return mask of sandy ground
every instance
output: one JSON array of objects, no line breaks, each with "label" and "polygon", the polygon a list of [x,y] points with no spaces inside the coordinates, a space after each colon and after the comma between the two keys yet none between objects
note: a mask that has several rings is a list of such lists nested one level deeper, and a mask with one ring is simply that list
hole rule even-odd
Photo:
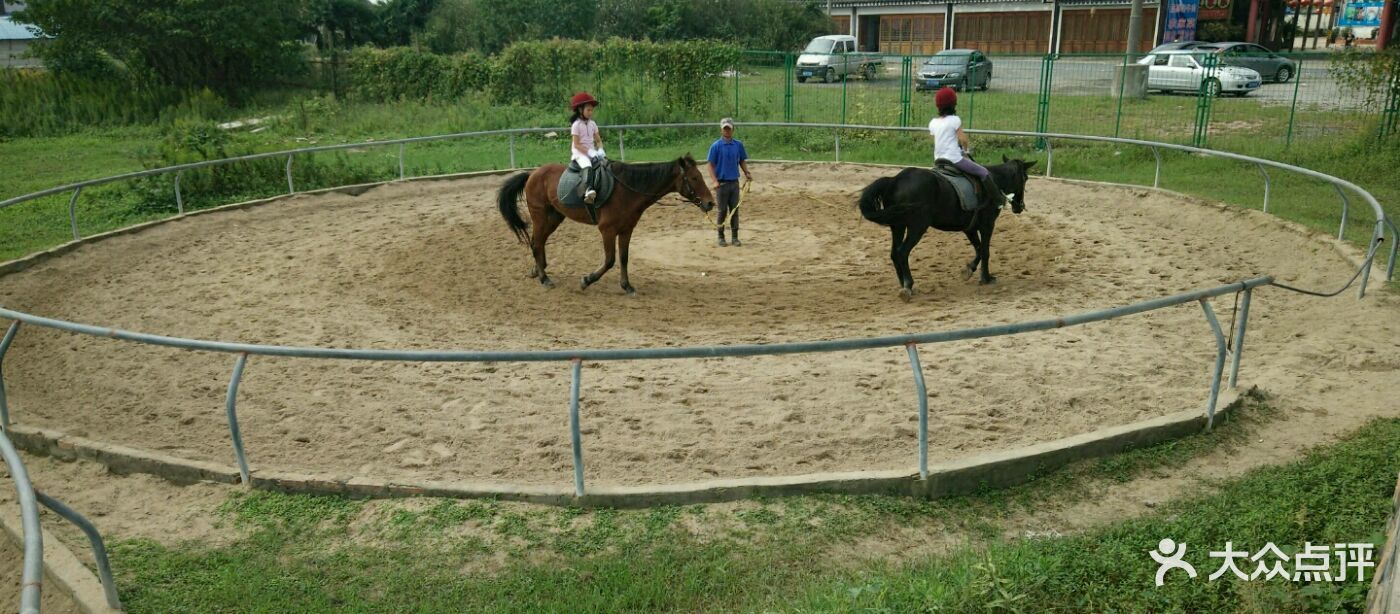
[{"label": "sandy ground", "polygon": [[[0,537],[0,608],[8,612],[20,610],[21,579],[23,568],[23,548],[13,544],[7,537]],[[43,584],[40,603],[41,611],[46,614],[77,614],[81,611],[74,600],[51,584],[46,575]]]},{"label": "sandy ground", "polygon": [[[718,248],[698,212],[686,205],[650,210],[633,238],[632,280],[640,296],[624,297],[615,271],[584,293],[573,282],[602,261],[596,230],[568,222],[550,242],[551,273],[561,286],[547,291],[526,276],[531,260],[493,210],[498,177],[380,187],[360,195],[301,196],[275,205],[192,218],[92,246],[0,281],[0,304],[32,313],[153,333],[243,342],[395,349],[521,349],[670,346],[825,339],[936,330],[1021,321],[1122,304],[1263,274],[1307,286],[1336,287],[1355,270],[1322,237],[1306,238],[1271,217],[1138,191],[1033,180],[1023,216],[1004,215],[993,243],[994,287],[962,281],[957,271],[972,253],[961,234],[930,234],[913,254],[918,297],[899,302],[884,229],[859,219],[853,194],[889,168],[792,164],[757,166],[758,183],[743,207],[744,248]],[[629,484],[867,469],[912,469],[916,458],[916,400],[903,349],[806,356],[588,364],[583,374],[583,439],[590,483]],[[560,485],[570,483],[566,364],[399,364],[253,357],[240,392],[239,411],[251,464],[257,467],[409,479],[491,480]],[[1215,344],[1199,308],[1184,306],[1116,321],[1044,333],[922,347],[930,394],[933,462],[1058,438],[1204,405]],[[232,465],[222,407],[233,356],[166,349],[26,327],[5,362],[5,377],[16,422]],[[1387,412],[1400,382],[1393,297],[1377,293],[1360,303],[1350,294],[1324,301],[1266,288],[1255,293],[1242,377],[1305,410],[1364,416]],[[1233,302],[1223,297],[1214,304],[1228,328]],[[1318,421],[1302,421],[1296,439],[1317,431]]]}]

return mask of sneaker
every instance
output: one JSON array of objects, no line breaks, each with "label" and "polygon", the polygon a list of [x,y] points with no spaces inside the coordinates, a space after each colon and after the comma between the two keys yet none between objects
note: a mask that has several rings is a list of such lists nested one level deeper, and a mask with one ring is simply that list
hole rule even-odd
[{"label": "sneaker", "polygon": [[717,246],[724,247],[728,245],[723,235],[722,235],[717,238]]},{"label": "sneaker", "polygon": [[585,203],[592,204],[596,201],[596,197],[597,195],[595,190],[590,189],[585,192],[583,199]]}]

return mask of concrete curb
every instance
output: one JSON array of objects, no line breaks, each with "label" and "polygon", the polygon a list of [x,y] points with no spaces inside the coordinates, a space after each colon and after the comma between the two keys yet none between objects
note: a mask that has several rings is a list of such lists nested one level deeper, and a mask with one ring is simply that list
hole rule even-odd
[{"label": "concrete curb", "polygon": [[[968,494],[991,488],[1004,488],[1032,481],[1043,473],[1079,460],[1102,457],[1187,436],[1205,429],[1205,418],[1198,409],[1035,445],[930,466],[928,480],[921,480],[916,472],[903,470],[842,472],[772,477],[740,478],[667,485],[619,486],[594,486],[579,498],[569,486],[528,485],[494,482],[419,482],[358,477],[350,475],[302,474],[270,470],[253,470],[250,488],[293,493],[341,495],[356,498],[403,498],[407,497],[484,498],[561,506],[629,508],[723,502],[759,497],[777,497],[821,493],[898,495],[931,498]],[[153,475],[179,483],[206,481],[234,484],[241,482],[236,468],[174,457],[67,435],[58,431],[14,425],[9,432],[17,447],[30,452],[71,460],[81,459],[101,463],[117,473],[140,473]],[[1222,392],[1218,419],[1223,419],[1235,410],[1233,391]]]},{"label": "concrete curb", "polygon": [[[122,612],[108,606],[103,588],[97,576],[83,564],[67,545],[46,529],[41,528],[43,539],[43,560],[45,572],[43,590],[56,590],[67,596],[86,614],[109,614]],[[0,527],[11,545],[22,550],[23,546],[23,534],[19,516],[11,509],[0,511]]]}]

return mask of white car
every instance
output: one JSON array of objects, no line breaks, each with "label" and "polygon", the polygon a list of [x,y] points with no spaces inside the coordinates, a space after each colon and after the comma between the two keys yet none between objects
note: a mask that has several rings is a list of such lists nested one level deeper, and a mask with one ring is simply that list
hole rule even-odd
[{"label": "white car", "polygon": [[1206,53],[1186,50],[1161,52],[1148,55],[1138,62],[1148,66],[1148,90],[1199,92],[1203,85],[1210,96],[1219,96],[1226,93],[1244,97],[1259,88],[1262,82],[1261,75],[1254,70],[1237,66],[1217,65],[1207,78]]}]

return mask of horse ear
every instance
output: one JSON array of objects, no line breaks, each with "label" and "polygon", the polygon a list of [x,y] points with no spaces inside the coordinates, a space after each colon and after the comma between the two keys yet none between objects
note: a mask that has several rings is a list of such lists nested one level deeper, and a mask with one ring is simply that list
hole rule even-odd
[{"label": "horse ear", "polygon": [[1002,155],[1003,163],[1009,163],[1010,160],[1008,158],[1005,154]]},{"label": "horse ear", "polygon": [[1036,164],[1036,160],[1033,160],[1028,162],[1024,162],[1024,168],[1028,170]]},{"label": "horse ear", "polygon": [[688,168],[687,162],[685,157],[677,157],[676,163],[683,169]]}]

